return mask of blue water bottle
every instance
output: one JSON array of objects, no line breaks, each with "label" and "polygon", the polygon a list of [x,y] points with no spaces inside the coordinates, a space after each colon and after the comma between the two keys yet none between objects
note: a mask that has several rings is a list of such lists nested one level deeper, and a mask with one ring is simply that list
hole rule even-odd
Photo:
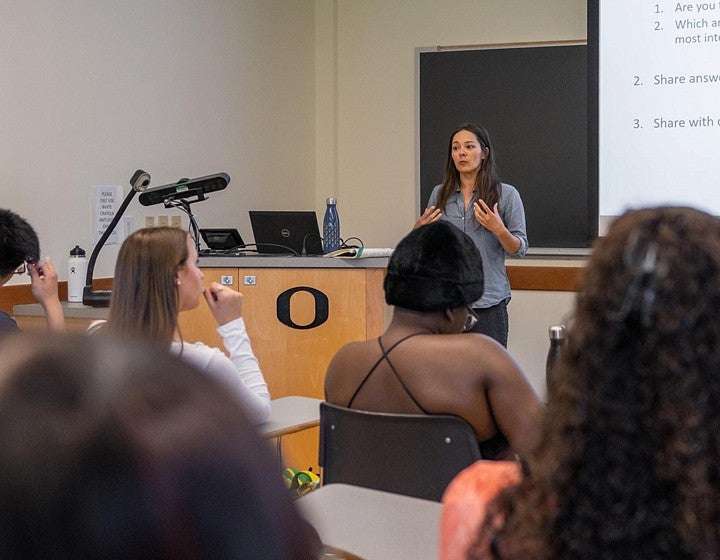
[{"label": "blue water bottle", "polygon": [[338,250],[340,247],[340,229],[339,218],[336,206],[336,199],[333,197],[329,197],[326,202],[327,206],[323,222],[323,250],[325,254]]}]

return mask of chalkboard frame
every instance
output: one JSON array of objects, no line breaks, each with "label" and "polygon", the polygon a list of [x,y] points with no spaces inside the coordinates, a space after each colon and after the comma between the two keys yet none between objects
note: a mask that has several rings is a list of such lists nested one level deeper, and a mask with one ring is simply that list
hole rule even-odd
[{"label": "chalkboard frame", "polygon": [[463,122],[476,122],[489,129],[502,182],[513,184],[519,191],[525,206],[531,254],[554,256],[586,256],[598,234],[597,187],[588,180],[588,84],[587,45],[585,41],[498,44],[463,47],[416,48],[417,98],[417,176],[420,211],[426,206],[432,188],[442,181],[449,133]]}]

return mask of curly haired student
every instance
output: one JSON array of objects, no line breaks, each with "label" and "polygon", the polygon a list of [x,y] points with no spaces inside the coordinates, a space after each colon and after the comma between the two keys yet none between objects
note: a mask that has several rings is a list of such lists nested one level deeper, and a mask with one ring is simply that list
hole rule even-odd
[{"label": "curly haired student", "polygon": [[574,318],[569,326],[568,345],[549,404],[541,441],[524,477],[514,468],[494,502],[469,490],[483,478],[496,478],[479,463],[459,475],[446,493],[442,525],[443,559],[464,557],[458,544],[473,521],[456,515],[475,502],[473,538],[467,557],[472,560],[499,559],[592,559],[621,560],[720,559],[720,313],[720,220],[691,208],[662,207],[630,211],[617,219],[599,242],[588,263]]}]

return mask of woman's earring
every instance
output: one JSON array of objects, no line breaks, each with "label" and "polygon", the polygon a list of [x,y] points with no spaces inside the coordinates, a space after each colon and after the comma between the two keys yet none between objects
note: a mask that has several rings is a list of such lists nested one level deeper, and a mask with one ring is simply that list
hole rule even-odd
[{"label": "woman's earring", "polygon": [[178,286],[182,285],[181,284],[180,280],[176,278],[175,281],[176,285]]}]

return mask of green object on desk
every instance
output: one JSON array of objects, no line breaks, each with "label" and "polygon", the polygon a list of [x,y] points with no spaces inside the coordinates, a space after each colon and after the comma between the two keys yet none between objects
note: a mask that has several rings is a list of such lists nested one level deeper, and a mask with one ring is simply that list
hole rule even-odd
[{"label": "green object on desk", "polygon": [[286,485],[291,492],[298,495],[305,495],[318,487],[320,483],[320,479],[318,475],[312,471],[311,467],[307,470],[301,471],[292,467],[287,467],[283,472],[283,478]]}]

